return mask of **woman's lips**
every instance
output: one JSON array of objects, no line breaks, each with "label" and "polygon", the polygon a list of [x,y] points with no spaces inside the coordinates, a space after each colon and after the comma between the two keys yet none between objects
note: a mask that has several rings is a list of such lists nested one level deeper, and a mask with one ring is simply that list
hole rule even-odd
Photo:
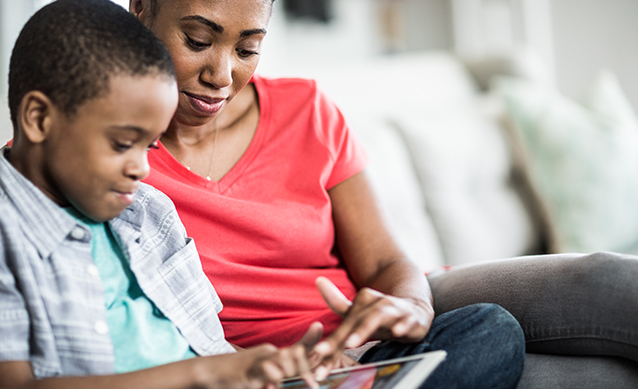
[{"label": "woman's lips", "polygon": [[205,115],[211,115],[215,114],[220,111],[225,100],[224,98],[211,98],[206,96],[202,96],[190,94],[185,92],[182,92],[187,99],[191,106],[197,111]]}]

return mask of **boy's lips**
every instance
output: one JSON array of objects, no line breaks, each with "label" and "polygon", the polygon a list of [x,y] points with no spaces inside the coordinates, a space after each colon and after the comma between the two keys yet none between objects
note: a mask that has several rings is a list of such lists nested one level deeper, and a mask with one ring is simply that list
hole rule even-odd
[{"label": "boy's lips", "polygon": [[205,96],[201,95],[192,94],[187,92],[181,92],[187,99],[190,105],[197,111],[205,115],[211,115],[215,114],[221,110],[223,103],[227,98]]},{"label": "boy's lips", "polygon": [[138,189],[131,191],[126,190],[128,191],[113,190],[113,191],[118,199],[127,206],[129,206],[134,203],[135,195]]}]

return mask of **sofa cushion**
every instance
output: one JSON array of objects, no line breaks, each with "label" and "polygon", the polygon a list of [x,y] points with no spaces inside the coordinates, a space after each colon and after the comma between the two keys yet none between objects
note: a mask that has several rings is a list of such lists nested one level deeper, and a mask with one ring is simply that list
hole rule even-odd
[{"label": "sofa cushion", "polygon": [[366,170],[378,200],[378,204],[391,233],[402,250],[422,271],[428,272],[444,264],[444,260],[439,242],[439,238],[426,211],[425,205],[409,155],[402,138],[391,125],[381,118],[363,114],[353,116],[350,125],[361,141],[369,156],[370,164]]},{"label": "sofa cushion", "polygon": [[538,238],[534,223],[512,178],[513,167],[508,144],[503,132],[494,119],[485,116],[479,108],[478,99],[435,110],[424,107],[417,111],[406,111],[394,117],[405,138],[415,165],[429,213],[441,239],[441,246],[448,264],[455,265],[483,260],[510,257],[535,252]]},{"label": "sofa cushion", "polygon": [[587,252],[602,251],[635,252],[638,241],[638,176],[638,119],[622,91],[616,78],[609,72],[603,72],[595,81],[583,103],[577,103],[563,96],[555,89],[529,81],[503,77],[495,83],[495,89],[504,99],[508,114],[513,122],[514,136],[521,144],[529,170],[530,176],[548,211],[548,216],[555,232],[556,250],[566,252]]}]

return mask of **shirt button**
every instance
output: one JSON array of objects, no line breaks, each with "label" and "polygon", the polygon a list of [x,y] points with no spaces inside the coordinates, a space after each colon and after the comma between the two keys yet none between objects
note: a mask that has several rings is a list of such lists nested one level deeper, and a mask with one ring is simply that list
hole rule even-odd
[{"label": "shirt button", "polygon": [[71,232],[71,237],[76,240],[82,240],[85,238],[85,234],[84,230],[80,227],[75,227]]},{"label": "shirt button", "polygon": [[95,332],[100,335],[104,335],[108,334],[109,330],[108,325],[106,322],[100,320],[96,322],[95,321],[94,328]]},{"label": "shirt button", "polygon": [[88,274],[95,277],[99,276],[99,271],[96,265],[91,264],[87,266],[87,270],[86,268]]}]

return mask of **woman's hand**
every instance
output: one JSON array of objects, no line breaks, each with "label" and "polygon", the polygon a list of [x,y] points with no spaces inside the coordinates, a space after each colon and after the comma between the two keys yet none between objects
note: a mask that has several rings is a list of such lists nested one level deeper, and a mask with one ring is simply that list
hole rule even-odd
[{"label": "woman's hand", "polygon": [[[433,308],[429,302],[391,296],[369,288],[362,288],[352,302],[348,300],[334,284],[325,277],[318,277],[316,284],[329,307],[336,313],[344,318],[342,324],[331,334],[313,348],[312,352],[313,358],[320,357],[322,366],[329,370],[342,353],[345,348],[353,348],[362,346],[369,338],[383,340],[392,339],[408,343],[420,341],[428,333],[434,314]],[[316,373],[327,373],[323,368]],[[317,374],[317,379],[323,379],[322,374]]]}]

